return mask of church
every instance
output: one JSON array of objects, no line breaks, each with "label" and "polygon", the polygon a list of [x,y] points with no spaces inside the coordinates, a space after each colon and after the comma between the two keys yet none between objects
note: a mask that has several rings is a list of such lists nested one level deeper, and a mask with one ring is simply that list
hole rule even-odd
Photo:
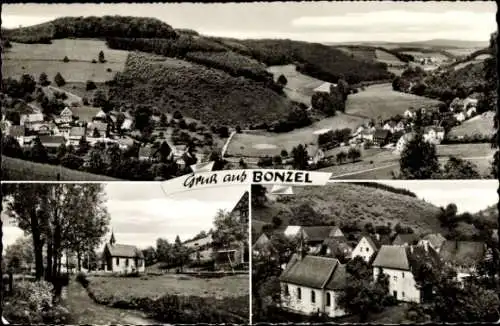
[{"label": "church", "polygon": [[145,265],[143,253],[136,246],[116,243],[114,233],[112,233],[109,241],[104,248],[101,259],[101,270],[112,273],[126,274],[141,273],[145,272]]}]

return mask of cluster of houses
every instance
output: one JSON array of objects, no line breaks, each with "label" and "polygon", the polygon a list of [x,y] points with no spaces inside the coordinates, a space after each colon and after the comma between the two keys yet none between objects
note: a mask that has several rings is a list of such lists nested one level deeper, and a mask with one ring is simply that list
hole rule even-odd
[{"label": "cluster of houses", "polygon": [[[357,242],[350,242],[337,226],[289,226],[282,232],[287,238],[299,240],[298,252],[293,254],[289,262],[283,266],[280,280],[282,291],[281,308],[305,315],[320,312],[332,317],[338,317],[346,314],[336,301],[347,282],[346,261],[360,256],[373,270],[373,279],[376,280],[379,273],[383,273],[389,276],[389,291],[398,301],[418,303],[422,302],[422,294],[415,281],[415,271],[422,262],[433,264],[437,267],[446,265],[455,269],[459,281],[471,275],[475,270],[480,262],[489,258],[486,244],[482,242],[448,240],[439,233],[428,234],[421,237],[415,234],[398,234],[394,236],[362,233]],[[253,244],[253,255],[272,255],[274,249],[267,233],[261,233]]]}]

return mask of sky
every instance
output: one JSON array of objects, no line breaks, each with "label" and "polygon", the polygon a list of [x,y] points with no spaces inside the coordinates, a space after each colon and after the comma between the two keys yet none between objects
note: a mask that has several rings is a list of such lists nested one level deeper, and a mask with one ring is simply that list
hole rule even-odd
[{"label": "sky", "polygon": [[[105,184],[105,191],[107,200],[106,205],[111,218],[110,226],[113,230],[117,243],[134,245],[140,248],[145,248],[149,246],[156,247],[156,240],[161,237],[173,243],[177,234],[182,241],[192,238],[201,231],[207,231],[213,227],[213,220],[219,208],[228,211],[232,210],[246,190],[248,190],[248,186],[230,186],[172,194],[167,194],[159,183],[143,183],[139,182],[127,183],[118,182]],[[2,213],[3,227],[3,243],[4,247],[14,242],[18,237],[23,236],[23,231],[8,221],[3,211]],[[108,242],[110,234],[104,239]]]},{"label": "sky", "polygon": [[425,180],[416,181],[402,180],[378,181],[377,182],[393,186],[399,188],[407,189],[415,193],[417,197],[422,199],[437,206],[445,206],[451,203],[456,204],[459,213],[465,212],[474,213],[498,203],[499,199],[497,192],[498,184],[498,180],[441,180],[437,181]]},{"label": "sky", "polygon": [[389,1],[341,2],[318,1],[314,2],[238,3],[216,4],[189,3],[151,4],[6,4],[2,5],[2,25],[8,28],[33,25],[64,16],[96,16],[111,15],[155,17],[177,28],[187,28],[196,30],[203,34],[239,38],[286,38],[314,42],[341,42],[378,41],[397,42],[420,41],[434,39],[450,39],[472,41],[488,41],[490,35],[496,28],[495,16],[497,4],[493,1],[455,2],[393,2]]}]

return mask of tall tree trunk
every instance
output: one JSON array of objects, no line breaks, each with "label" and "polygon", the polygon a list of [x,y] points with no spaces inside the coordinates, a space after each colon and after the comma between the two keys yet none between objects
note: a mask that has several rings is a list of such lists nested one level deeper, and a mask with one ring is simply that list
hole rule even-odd
[{"label": "tall tree trunk", "polygon": [[79,248],[77,251],[77,268],[80,273],[81,271],[81,254]]},{"label": "tall tree trunk", "polygon": [[53,250],[53,246],[52,241],[49,236],[49,240],[47,242],[47,254],[46,261],[47,263],[45,275],[45,280],[49,282],[51,282],[52,278],[52,266]]},{"label": "tall tree trunk", "polygon": [[69,254],[67,249],[66,251],[66,269],[69,275]]},{"label": "tall tree trunk", "polygon": [[[3,315],[3,294],[4,290],[3,277],[3,267],[2,269],[3,261],[3,255],[4,254],[0,255],[0,319]],[[0,253],[3,253],[3,223],[0,217]],[[2,186],[1,196],[0,207],[0,212],[3,211],[3,199],[4,195],[3,188]]]},{"label": "tall tree trunk", "polygon": [[37,281],[41,280],[44,275],[43,260],[43,243],[41,238],[41,234],[38,217],[35,211],[32,211],[30,220],[31,224],[31,229],[33,244],[35,263],[35,278]]}]

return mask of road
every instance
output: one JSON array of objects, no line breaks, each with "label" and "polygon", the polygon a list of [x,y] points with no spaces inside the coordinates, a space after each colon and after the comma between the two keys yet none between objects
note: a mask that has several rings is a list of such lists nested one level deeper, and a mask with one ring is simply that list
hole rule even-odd
[{"label": "road", "polygon": [[141,325],[157,324],[160,322],[149,319],[142,313],[137,311],[114,308],[98,304],[89,297],[87,292],[80,284],[73,280],[67,288],[66,298],[64,300],[68,309],[72,315],[74,324],[101,325],[118,324]]}]

